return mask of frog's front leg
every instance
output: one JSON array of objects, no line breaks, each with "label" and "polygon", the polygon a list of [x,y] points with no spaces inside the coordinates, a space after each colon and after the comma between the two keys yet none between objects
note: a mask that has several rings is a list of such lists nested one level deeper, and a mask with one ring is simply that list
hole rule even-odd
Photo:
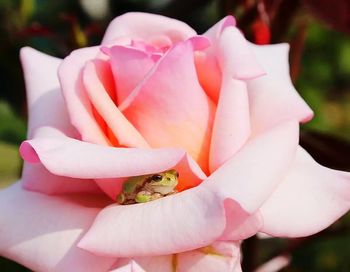
[{"label": "frog's front leg", "polygon": [[148,191],[141,191],[137,193],[135,197],[135,202],[138,203],[143,203],[148,202],[152,200],[152,193]]},{"label": "frog's front leg", "polygon": [[138,203],[145,203],[151,201],[156,200],[163,197],[163,195],[159,193],[155,192],[145,191],[141,191],[136,195],[135,200]]}]

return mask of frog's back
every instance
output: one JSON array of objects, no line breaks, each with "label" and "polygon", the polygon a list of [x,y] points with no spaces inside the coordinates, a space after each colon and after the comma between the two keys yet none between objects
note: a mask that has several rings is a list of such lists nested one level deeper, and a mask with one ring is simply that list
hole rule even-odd
[{"label": "frog's back", "polygon": [[125,183],[124,181],[123,188],[123,192],[127,194],[131,194],[136,192],[137,188],[142,186],[144,182],[147,177],[148,176],[137,176],[133,177],[130,177]]}]

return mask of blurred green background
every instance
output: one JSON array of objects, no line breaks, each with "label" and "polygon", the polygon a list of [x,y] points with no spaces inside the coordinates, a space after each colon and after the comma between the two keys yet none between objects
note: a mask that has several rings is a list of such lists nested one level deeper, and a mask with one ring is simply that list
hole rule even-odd
[{"label": "blurred green background", "polygon": [[[140,11],[158,13],[185,21],[200,33],[207,29],[225,15],[232,14],[237,18],[238,26],[250,41],[261,44],[287,42],[291,44],[290,62],[292,78],[300,93],[315,112],[315,118],[307,124],[302,126],[301,143],[318,161],[327,166],[350,171],[350,38],[350,2],[341,0],[337,1],[287,0],[157,0],[90,0],[70,1],[18,0],[0,0],[0,80],[1,84],[0,95],[0,188],[4,188],[19,178],[22,162],[18,154],[18,146],[26,137],[26,115],[25,92],[22,74],[18,56],[19,49],[24,46],[30,46],[54,56],[63,57],[76,48],[98,44],[110,20],[116,16],[129,11]],[[350,218],[347,216],[327,230],[309,238],[288,240],[284,239],[276,239],[260,240],[255,237],[247,240],[243,245],[244,255],[243,266],[245,271],[251,271],[271,257],[282,253],[292,256],[291,264],[282,271],[350,271]],[[0,271],[28,271],[22,266],[0,257]]]}]

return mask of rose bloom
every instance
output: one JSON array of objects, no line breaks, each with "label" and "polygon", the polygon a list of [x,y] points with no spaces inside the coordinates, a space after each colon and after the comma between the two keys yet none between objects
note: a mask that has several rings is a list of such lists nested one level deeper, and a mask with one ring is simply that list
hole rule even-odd
[{"label": "rose bloom", "polygon": [[[78,49],[62,60],[46,55],[28,47],[20,51],[27,91],[29,114],[28,140],[21,145],[20,152],[25,161],[21,182],[0,192],[0,254],[37,271],[240,271],[240,242],[259,232],[276,237],[300,237],[313,234],[327,227],[350,209],[350,174],[326,168],[318,164],[298,145],[299,123],[310,120],[313,113],[293,87],[289,75],[288,44],[259,46],[248,43],[235,25],[234,17],[227,16],[202,35],[197,35],[194,30],[182,22],[157,15],[138,13],[129,13],[112,20],[100,46]],[[175,168],[179,174],[178,192],[150,202],[128,205],[119,205],[116,200],[124,182],[130,177],[159,173]]]}]

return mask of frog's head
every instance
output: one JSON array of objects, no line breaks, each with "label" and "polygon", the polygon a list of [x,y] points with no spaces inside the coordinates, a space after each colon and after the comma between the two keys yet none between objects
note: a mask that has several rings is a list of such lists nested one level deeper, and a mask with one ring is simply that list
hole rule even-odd
[{"label": "frog's head", "polygon": [[167,171],[160,173],[152,175],[149,180],[149,184],[153,189],[156,192],[163,194],[167,194],[174,190],[175,187],[177,187],[179,174],[176,170],[172,169]]}]

